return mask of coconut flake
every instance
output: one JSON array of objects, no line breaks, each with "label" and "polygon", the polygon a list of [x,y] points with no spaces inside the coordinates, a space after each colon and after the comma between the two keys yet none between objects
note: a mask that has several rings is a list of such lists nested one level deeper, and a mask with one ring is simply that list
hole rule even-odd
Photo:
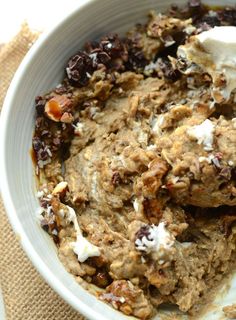
[{"label": "coconut flake", "polygon": [[78,135],[82,134],[84,126],[84,124],[80,122],[79,123],[78,121],[76,125],[72,125],[74,128],[74,133],[76,134],[80,134]]},{"label": "coconut flake", "polygon": [[86,261],[89,257],[100,256],[100,252],[99,248],[91,243],[85,238],[83,236],[77,220],[76,214],[73,208],[67,206],[68,210],[67,217],[70,222],[73,222],[75,230],[76,230],[76,241],[71,243],[71,246],[74,252],[77,256],[78,257],[78,261],[82,262]]},{"label": "coconut flake", "polygon": [[37,199],[38,198],[42,198],[44,196],[44,192],[41,190],[42,191],[38,191],[36,194]]},{"label": "coconut flake", "polygon": [[144,251],[148,253],[152,252],[156,252],[161,254],[162,251],[170,250],[174,243],[174,238],[172,234],[165,228],[165,223],[161,222],[158,226],[154,225],[150,226],[148,236],[143,236],[141,239],[139,238],[135,240],[136,249],[140,251]]},{"label": "coconut flake", "polygon": [[151,123],[153,133],[158,136],[161,136],[162,135],[162,131],[161,127],[164,121],[164,115],[159,115],[159,116],[153,119]]},{"label": "coconut flake", "polygon": [[88,258],[96,256],[100,256],[100,252],[98,247],[90,243],[87,239],[80,235],[77,235],[77,237],[76,241],[71,243],[72,248],[75,254],[77,255],[78,259],[79,262],[83,262],[87,260]]},{"label": "coconut flake", "polygon": [[187,130],[187,134],[191,137],[197,139],[197,143],[199,144],[203,144],[204,148],[204,150],[209,151],[213,150],[212,143],[213,145],[213,134],[215,129],[215,125],[208,119],[206,119],[202,124],[194,126],[188,129]]},{"label": "coconut flake", "polygon": [[236,118],[232,118],[233,128],[236,129]]},{"label": "coconut flake", "polygon": [[140,206],[137,198],[136,198],[133,203],[133,205],[135,212],[137,212],[138,214],[139,210],[139,206]]}]

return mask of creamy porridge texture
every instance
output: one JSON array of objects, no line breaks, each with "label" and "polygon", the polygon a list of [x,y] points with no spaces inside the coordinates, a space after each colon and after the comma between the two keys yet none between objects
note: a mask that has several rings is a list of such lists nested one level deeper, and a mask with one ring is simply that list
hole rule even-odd
[{"label": "creamy porridge texture", "polygon": [[[209,299],[213,290],[235,266],[236,250],[236,78],[236,8],[218,8],[214,11],[195,0],[182,7],[172,6],[166,13],[151,12],[145,25],[138,24],[122,38],[115,34],[110,34],[96,41],[89,42],[70,58],[65,69],[65,78],[56,88],[36,98],[36,117],[33,147],[38,183],[38,196],[41,207],[41,225],[52,237],[57,246],[59,257],[65,267],[82,285],[96,294],[98,298],[124,313],[142,319],[147,319],[158,313],[158,307],[164,303],[175,304],[183,312],[196,316]],[[226,314],[234,314],[234,308],[229,306],[224,309]]]}]

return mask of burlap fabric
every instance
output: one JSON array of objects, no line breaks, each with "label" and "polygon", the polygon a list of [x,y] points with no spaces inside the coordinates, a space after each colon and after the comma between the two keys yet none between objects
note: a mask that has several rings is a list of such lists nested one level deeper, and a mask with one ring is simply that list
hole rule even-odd
[{"label": "burlap fabric", "polygon": [[[44,281],[31,264],[19,244],[12,230],[7,218],[1,199],[0,200],[0,282],[3,294],[4,301],[7,320],[73,320],[82,320],[84,318],[62,300]],[[37,38],[37,34],[30,31],[25,23],[19,33],[10,43],[0,47],[0,109],[2,105],[3,100],[10,82],[18,66],[31,45]]]}]

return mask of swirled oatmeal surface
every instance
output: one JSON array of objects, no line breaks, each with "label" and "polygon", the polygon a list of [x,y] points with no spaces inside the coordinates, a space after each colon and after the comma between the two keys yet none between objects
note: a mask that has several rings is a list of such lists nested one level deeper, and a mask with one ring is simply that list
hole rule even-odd
[{"label": "swirled oatmeal surface", "polygon": [[47,94],[36,97],[36,116],[33,146],[38,182],[38,197],[41,205],[40,214],[41,225],[52,237],[57,246],[59,257],[65,267],[85,287],[91,287],[98,298],[124,313],[142,319],[147,319],[158,313],[158,307],[164,303],[177,305],[180,310],[195,316],[208,300],[210,293],[235,266],[236,212],[236,106],[231,66],[217,68],[215,49],[211,52],[212,44],[219,47],[222,39],[212,38],[211,30],[218,32],[215,27],[223,28],[230,27],[235,32],[236,8],[209,9],[197,0],[193,0],[183,7],[172,6],[166,13],[151,12],[145,25],[138,24],[122,38],[115,34],[109,34],[96,41],[89,42],[68,60],[63,81]]}]

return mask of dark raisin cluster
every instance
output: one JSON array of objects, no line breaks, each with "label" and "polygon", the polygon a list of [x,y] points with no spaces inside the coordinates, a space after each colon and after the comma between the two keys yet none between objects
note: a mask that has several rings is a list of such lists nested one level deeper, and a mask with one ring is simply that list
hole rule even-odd
[{"label": "dark raisin cluster", "polygon": [[189,0],[186,6],[180,7],[176,5],[172,5],[170,11],[169,9],[169,14],[175,17],[182,19],[192,18],[193,22],[193,25],[197,27],[199,33],[205,31],[216,26],[230,25],[235,26],[236,24],[236,8],[231,7],[227,7],[213,12],[213,11],[209,12],[209,7],[202,4],[200,0]]},{"label": "dark raisin cluster", "polygon": [[50,150],[48,153],[48,149],[45,145],[44,141],[43,141],[38,137],[34,137],[33,140],[32,145],[33,143],[33,149],[36,155],[37,161],[41,160],[42,161],[47,161],[50,156]]},{"label": "dark raisin cluster", "polygon": [[37,96],[35,99],[35,106],[37,114],[38,115],[43,115],[44,111],[44,108],[46,103],[46,99],[41,96]]},{"label": "dark raisin cluster", "polygon": [[180,76],[180,72],[178,70],[174,70],[170,61],[167,57],[162,57],[158,59],[158,65],[161,71],[162,71],[165,78],[172,81],[176,81]]},{"label": "dark raisin cluster", "polygon": [[69,80],[72,84],[76,85],[77,84],[83,86],[87,84],[89,78],[94,70],[93,62],[90,56],[86,53],[80,50],[77,54],[70,58],[70,59],[66,68],[66,72]]},{"label": "dark raisin cluster", "polygon": [[120,39],[117,34],[111,34],[104,37],[98,42],[95,41],[86,43],[84,51],[80,51],[75,55],[70,58],[66,67],[66,73],[70,83],[74,86],[83,86],[87,84],[91,76],[94,71],[103,68],[108,72],[117,71],[121,72],[127,70],[134,70],[136,71],[144,67],[148,63],[144,56],[142,51],[132,46],[132,42],[127,39]]}]

